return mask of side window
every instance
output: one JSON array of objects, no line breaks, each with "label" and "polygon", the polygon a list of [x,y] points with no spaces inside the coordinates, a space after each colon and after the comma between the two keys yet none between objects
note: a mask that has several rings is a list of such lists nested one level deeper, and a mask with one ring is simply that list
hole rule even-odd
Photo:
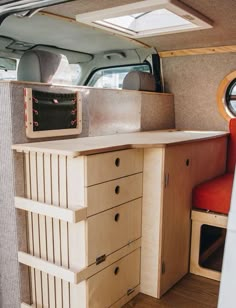
[{"label": "side window", "polygon": [[122,88],[123,82],[124,79],[128,72],[135,70],[141,71],[144,72],[151,72],[151,68],[149,64],[148,63],[144,63],[144,64],[131,65],[125,66],[106,68],[101,69],[97,70],[91,74],[86,83],[87,87],[88,86],[100,88],[118,88],[116,89]]},{"label": "side window", "polygon": [[17,78],[17,68],[19,60],[7,58],[0,57],[0,80],[16,80]]},{"label": "side window", "polygon": [[60,68],[58,72],[57,70],[57,79],[62,81],[66,79],[70,80],[71,78],[71,84],[73,85],[77,85],[80,79],[81,75],[81,68],[79,64],[69,64],[69,66],[63,67],[63,69]]},{"label": "side window", "polygon": [[70,64],[71,73],[72,77],[72,83],[73,85],[77,85],[80,79],[81,75],[81,68],[79,64]]},{"label": "side window", "polygon": [[226,92],[226,105],[231,113],[232,113],[235,118],[236,114],[236,79],[233,79],[233,80],[229,85]]},{"label": "side window", "polygon": [[220,113],[226,120],[230,120],[231,118],[236,117],[236,71],[234,71],[229,74],[225,76],[225,77],[220,83],[217,93],[217,99],[218,109]]}]

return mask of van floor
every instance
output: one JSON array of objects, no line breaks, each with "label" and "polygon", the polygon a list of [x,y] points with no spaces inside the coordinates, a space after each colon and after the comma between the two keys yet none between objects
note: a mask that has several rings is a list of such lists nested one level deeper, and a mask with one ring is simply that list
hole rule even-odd
[{"label": "van floor", "polygon": [[133,307],[138,308],[210,308],[217,307],[218,296],[219,288],[219,282],[209,279],[201,277],[196,275],[188,274],[169,291],[159,300],[149,296],[140,293],[122,308],[129,308]]}]

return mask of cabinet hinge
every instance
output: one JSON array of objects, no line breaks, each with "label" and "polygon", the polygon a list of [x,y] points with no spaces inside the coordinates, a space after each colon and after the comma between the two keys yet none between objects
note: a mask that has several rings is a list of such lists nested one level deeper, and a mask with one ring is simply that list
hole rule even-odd
[{"label": "cabinet hinge", "polygon": [[161,273],[164,274],[166,269],[165,268],[165,262],[164,261],[162,262]]},{"label": "cabinet hinge", "polygon": [[132,288],[127,290],[127,294],[128,296],[135,291],[135,288]]},{"label": "cabinet hinge", "polygon": [[169,173],[167,173],[166,175],[165,173],[164,180],[164,187],[166,188],[169,184]]},{"label": "cabinet hinge", "polygon": [[106,259],[106,255],[105,254],[101,256],[96,258],[96,265],[97,265],[105,261]]}]

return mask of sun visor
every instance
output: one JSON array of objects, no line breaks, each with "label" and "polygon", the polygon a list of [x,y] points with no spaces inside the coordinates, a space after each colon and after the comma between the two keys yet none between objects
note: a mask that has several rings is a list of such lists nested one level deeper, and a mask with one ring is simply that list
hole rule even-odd
[{"label": "sun visor", "polygon": [[2,36],[0,36],[0,50],[4,50],[5,52],[5,48],[13,42],[15,41],[13,39]]}]

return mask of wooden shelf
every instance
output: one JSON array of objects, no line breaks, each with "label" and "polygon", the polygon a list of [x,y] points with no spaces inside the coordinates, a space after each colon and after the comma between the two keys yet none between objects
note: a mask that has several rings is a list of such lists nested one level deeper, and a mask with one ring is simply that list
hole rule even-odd
[{"label": "wooden shelf", "polygon": [[227,135],[227,132],[201,131],[159,131],[141,132],[122,134],[111,135],[107,136],[89,137],[71,139],[32,143],[13,145],[12,149],[18,152],[28,152],[32,151],[40,153],[63,155],[71,157],[76,157],[82,155],[86,155],[110,151],[120,150],[132,148],[146,148],[161,147],[176,144],[192,142],[215,138]]},{"label": "wooden shelf", "polygon": [[65,222],[73,223],[77,223],[87,218],[87,208],[85,207],[77,207],[79,208],[74,210],[72,209],[67,209],[35,201],[28,199],[19,197],[15,197],[15,207],[22,210],[36,214],[38,214],[46,216],[52,218],[58,219]]}]

